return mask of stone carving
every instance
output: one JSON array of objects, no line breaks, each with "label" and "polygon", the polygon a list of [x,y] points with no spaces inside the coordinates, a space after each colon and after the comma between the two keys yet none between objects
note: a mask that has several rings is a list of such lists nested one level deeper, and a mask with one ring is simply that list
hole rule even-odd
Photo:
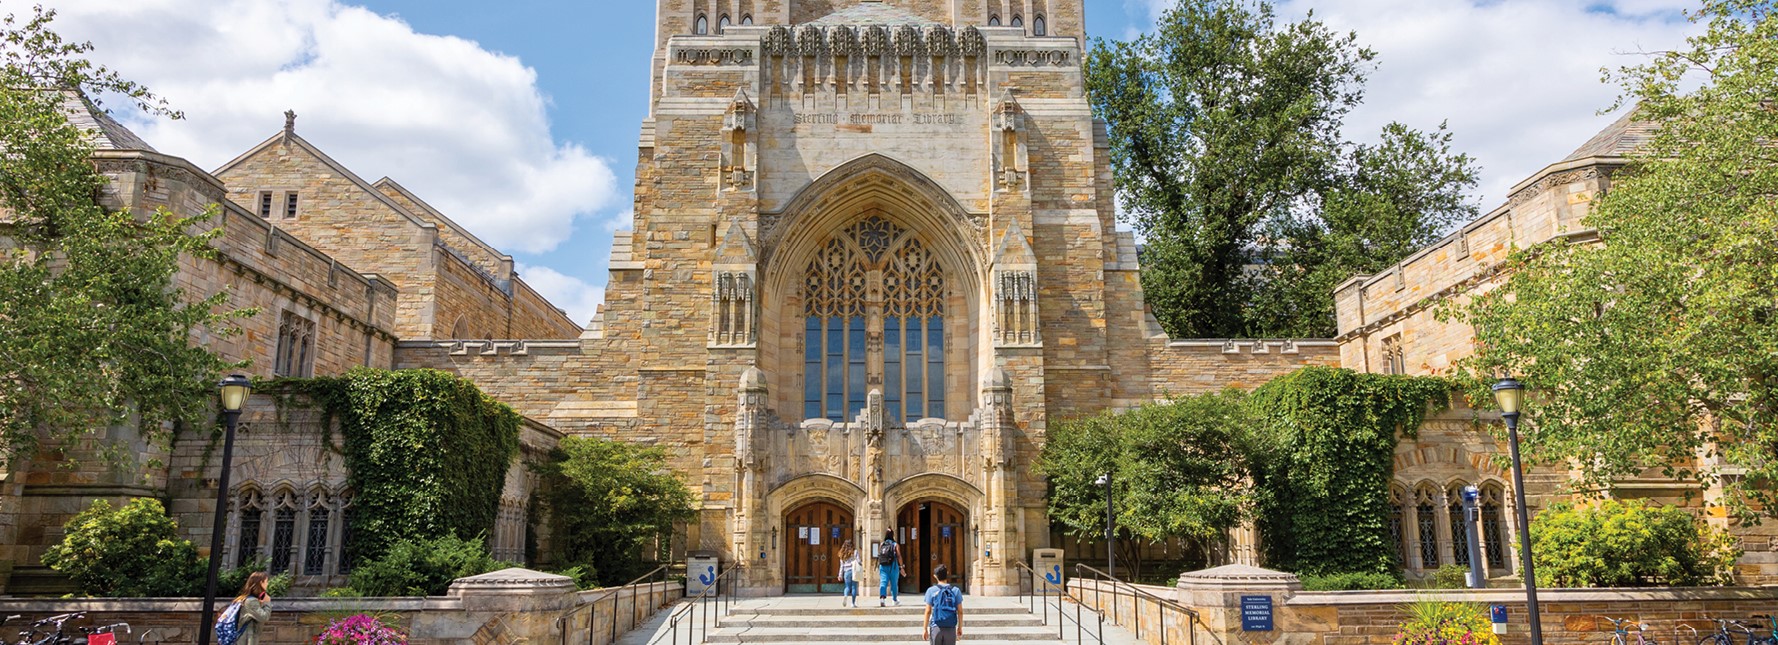
[{"label": "stone carving", "polygon": [[1067,50],[1000,50],[995,52],[995,63],[1010,66],[1040,66],[1045,65],[1061,67],[1071,64],[1072,57]]},{"label": "stone carving", "polygon": [[839,57],[853,55],[856,44],[856,32],[852,27],[841,25],[831,28],[828,41],[829,52],[834,56]]},{"label": "stone carving", "polygon": [[958,40],[960,54],[965,57],[979,57],[986,53],[986,43],[985,38],[976,26],[971,25],[964,28]]},{"label": "stone carving", "polygon": [[787,56],[793,53],[794,41],[792,33],[787,26],[773,26],[762,39],[762,49],[767,55],[778,56]]},{"label": "stone carving", "polygon": [[936,58],[948,57],[954,54],[956,48],[956,44],[953,32],[947,27],[943,25],[933,25],[928,27],[926,34],[927,49],[932,56]]},{"label": "stone carving", "polygon": [[699,48],[679,49],[675,54],[675,61],[680,64],[695,65],[751,65],[754,61],[754,55],[752,50],[743,48],[723,49]]},{"label": "stone carving", "polygon": [[894,42],[896,53],[903,57],[915,57],[921,54],[923,47],[920,30],[912,25],[903,25],[897,30]]},{"label": "stone carving", "polygon": [[744,89],[737,91],[728,108],[724,117],[721,164],[719,171],[724,189],[745,191],[754,189],[755,169],[757,165],[757,134],[755,126],[757,109]]},{"label": "stone carving", "polygon": [[1009,90],[1005,90],[993,113],[992,126],[994,164],[997,180],[995,189],[1003,191],[1019,190],[1026,185],[1028,165],[1028,145],[1023,130],[1022,110]]},{"label": "stone carving", "polygon": [[866,56],[882,56],[889,52],[889,31],[884,25],[871,25],[864,30],[861,40],[861,49]]},{"label": "stone carving", "polygon": [[823,52],[824,36],[822,29],[815,25],[806,25],[801,28],[797,38],[797,50],[803,57],[817,57]]}]

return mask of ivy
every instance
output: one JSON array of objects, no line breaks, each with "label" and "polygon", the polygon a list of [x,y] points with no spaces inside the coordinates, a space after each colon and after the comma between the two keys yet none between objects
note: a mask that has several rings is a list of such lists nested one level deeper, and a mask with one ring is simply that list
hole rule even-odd
[{"label": "ivy", "polygon": [[323,408],[329,428],[338,421],[350,487],[354,490],[351,542],[345,546],[354,558],[375,558],[396,543],[450,536],[472,541],[491,532],[508,469],[518,450],[519,415],[509,407],[487,396],[472,382],[439,370],[423,369],[394,371],[359,367],[342,376],[283,380],[274,383],[308,396]]},{"label": "ivy", "polygon": [[1314,575],[1373,572],[1399,576],[1400,565],[1390,538],[1388,493],[1398,437],[1414,437],[1430,406],[1447,406],[1451,383],[1439,378],[1379,375],[1325,367],[1308,367],[1271,381],[1248,397],[1251,415],[1257,420],[1254,477],[1257,490],[1257,523],[1264,539],[1263,549],[1270,567]]}]

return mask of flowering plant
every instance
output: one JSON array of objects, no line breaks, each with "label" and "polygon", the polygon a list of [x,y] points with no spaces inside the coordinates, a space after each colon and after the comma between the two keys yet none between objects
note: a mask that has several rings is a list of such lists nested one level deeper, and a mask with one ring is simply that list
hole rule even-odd
[{"label": "flowering plant", "polygon": [[364,614],[358,614],[331,622],[317,639],[316,645],[406,645],[408,641],[407,634],[398,628],[386,625],[376,617]]},{"label": "flowering plant", "polygon": [[1498,636],[1492,633],[1491,625],[1487,616],[1479,606],[1471,603],[1450,602],[1431,599],[1422,599],[1404,607],[1410,618],[1401,624],[1397,635],[1394,640],[1394,645],[1501,645]]}]

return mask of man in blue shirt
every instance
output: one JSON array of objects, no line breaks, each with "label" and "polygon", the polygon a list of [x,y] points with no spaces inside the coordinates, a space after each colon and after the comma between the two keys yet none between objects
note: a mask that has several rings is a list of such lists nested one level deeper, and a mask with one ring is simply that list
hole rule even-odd
[{"label": "man in blue shirt", "polygon": [[926,609],[925,613],[923,637],[931,645],[955,645],[961,633],[962,591],[948,582],[949,573],[947,567],[941,564],[934,568],[933,574],[936,584],[927,590],[925,596]]}]

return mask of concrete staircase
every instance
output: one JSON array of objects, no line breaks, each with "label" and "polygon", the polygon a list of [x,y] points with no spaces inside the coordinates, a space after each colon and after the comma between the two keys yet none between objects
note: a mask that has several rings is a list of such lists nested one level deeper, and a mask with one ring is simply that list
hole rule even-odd
[{"label": "concrete staircase", "polygon": [[[792,643],[807,645],[826,643],[864,643],[900,645],[921,645],[923,608],[918,597],[905,598],[903,606],[878,608],[874,599],[861,598],[859,608],[842,607],[838,596],[790,596],[739,601],[704,642],[715,644]],[[1060,642],[1053,609],[1047,625],[1016,598],[969,597],[965,599],[962,641],[974,643],[1016,643],[1022,645],[1052,645]],[[1108,625],[1105,642],[1123,645],[1134,642],[1134,638],[1120,632],[1115,640]],[[1075,643],[1075,632],[1069,623],[1066,642]],[[1097,643],[1090,635],[1086,642]]]}]

